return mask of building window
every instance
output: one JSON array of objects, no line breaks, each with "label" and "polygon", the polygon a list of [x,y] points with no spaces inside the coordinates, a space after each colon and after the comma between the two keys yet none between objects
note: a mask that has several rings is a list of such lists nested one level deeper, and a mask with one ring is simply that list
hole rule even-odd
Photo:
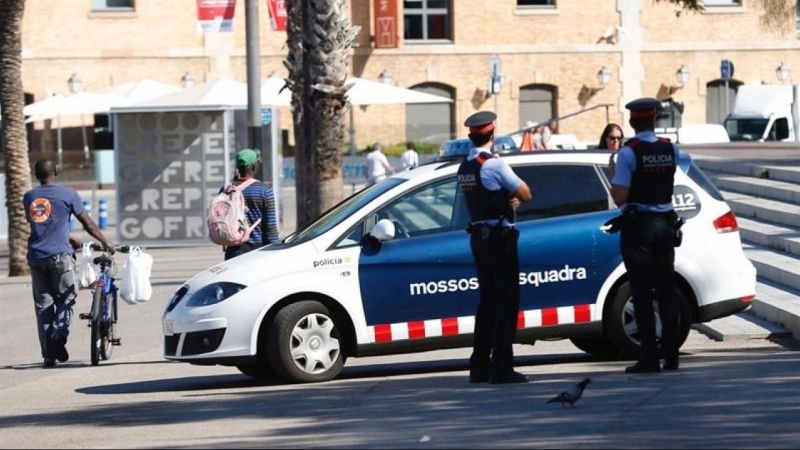
[{"label": "building window", "polygon": [[404,0],[404,39],[412,41],[443,40],[452,40],[451,21],[451,9],[450,0]]},{"label": "building window", "polygon": [[127,11],[134,10],[134,0],[92,0],[92,11],[124,10]]},{"label": "building window", "polygon": [[535,7],[533,8],[539,7],[552,8],[556,7],[556,0],[517,0],[517,7],[524,7],[522,8]]},{"label": "building window", "polygon": [[705,0],[703,3],[705,7],[731,7],[729,6],[742,7],[742,0]]},{"label": "building window", "polygon": [[521,127],[525,127],[528,122],[541,123],[545,123],[550,119],[556,117],[556,106],[555,101],[557,97],[557,86],[538,84],[534,84],[521,87],[519,98],[519,121]]},{"label": "building window", "polygon": [[[406,140],[427,144],[441,143],[454,138],[454,122],[455,104],[451,102],[441,103],[413,104],[406,105]],[[410,88],[414,90],[451,99],[455,99],[455,89],[450,86],[438,83],[424,83]]]}]

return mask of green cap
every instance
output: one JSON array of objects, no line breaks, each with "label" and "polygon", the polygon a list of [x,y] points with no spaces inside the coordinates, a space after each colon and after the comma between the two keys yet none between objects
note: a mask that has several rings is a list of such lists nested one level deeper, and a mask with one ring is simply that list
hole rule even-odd
[{"label": "green cap", "polygon": [[256,163],[261,161],[260,155],[256,151],[252,149],[243,149],[236,153],[235,159],[235,163],[236,167],[243,168],[248,167]]}]

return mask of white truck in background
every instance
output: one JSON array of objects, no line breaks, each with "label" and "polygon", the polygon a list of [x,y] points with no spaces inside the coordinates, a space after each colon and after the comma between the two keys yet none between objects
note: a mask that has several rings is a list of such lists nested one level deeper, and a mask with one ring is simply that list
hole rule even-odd
[{"label": "white truck in background", "polygon": [[734,109],[725,120],[723,124],[731,141],[753,141],[758,142],[771,141],[800,142],[800,84],[792,85],[775,85],[749,84],[739,87],[736,98]]}]

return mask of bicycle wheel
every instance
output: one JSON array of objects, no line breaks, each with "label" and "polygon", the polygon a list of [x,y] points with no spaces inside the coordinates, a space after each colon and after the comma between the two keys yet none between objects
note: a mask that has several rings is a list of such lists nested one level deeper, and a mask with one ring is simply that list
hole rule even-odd
[{"label": "bicycle wheel", "polygon": [[107,299],[106,306],[107,309],[106,316],[101,328],[102,332],[102,336],[100,348],[100,355],[103,360],[110,360],[113,350],[113,340],[117,315],[116,300],[116,293],[109,293],[106,298]]},{"label": "bicycle wheel", "polygon": [[94,366],[98,365],[100,357],[100,350],[102,339],[102,334],[101,330],[103,310],[103,302],[102,287],[96,287],[93,294],[92,307],[90,323],[91,330],[90,337],[90,354],[91,364]]}]

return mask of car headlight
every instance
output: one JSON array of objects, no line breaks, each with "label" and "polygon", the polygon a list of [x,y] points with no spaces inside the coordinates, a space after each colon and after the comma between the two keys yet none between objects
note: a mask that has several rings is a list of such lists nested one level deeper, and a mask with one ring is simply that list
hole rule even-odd
[{"label": "car headlight", "polygon": [[211,284],[202,288],[197,292],[191,296],[189,300],[186,304],[187,307],[195,307],[206,306],[218,303],[234,295],[240,291],[246,288],[246,286],[240,284],[228,282],[221,282]]}]

